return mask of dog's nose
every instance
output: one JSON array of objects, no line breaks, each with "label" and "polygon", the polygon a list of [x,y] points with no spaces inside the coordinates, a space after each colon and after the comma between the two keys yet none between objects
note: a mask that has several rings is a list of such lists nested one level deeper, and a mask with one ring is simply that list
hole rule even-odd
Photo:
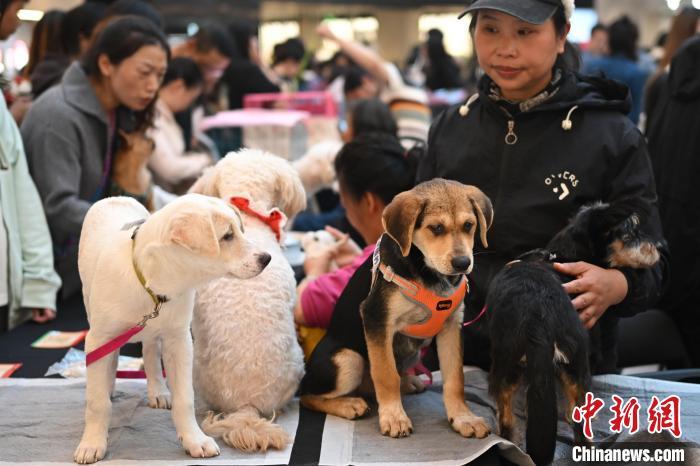
[{"label": "dog's nose", "polygon": [[467,256],[457,256],[452,258],[451,263],[453,268],[457,271],[466,271],[471,264],[471,259]]},{"label": "dog's nose", "polygon": [[258,255],[258,262],[262,269],[263,268],[264,268],[270,263],[271,259],[271,255],[268,253],[262,253]]}]

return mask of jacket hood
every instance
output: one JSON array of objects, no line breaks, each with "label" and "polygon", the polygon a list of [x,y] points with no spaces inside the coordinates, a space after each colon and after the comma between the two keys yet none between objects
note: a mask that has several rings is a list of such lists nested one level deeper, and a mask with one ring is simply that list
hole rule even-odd
[{"label": "jacket hood", "polygon": [[[528,112],[554,111],[564,109],[568,110],[574,107],[600,109],[626,114],[630,111],[632,103],[630,91],[626,85],[603,77],[585,76],[569,71],[563,71],[559,90],[549,99],[532,107]],[[479,93],[482,100],[493,102],[488,96],[492,80],[487,76],[483,76],[479,86]]]},{"label": "jacket hood", "polygon": [[671,69],[669,76],[669,85],[672,97],[676,99],[694,100],[700,97],[700,36],[696,36],[685,42],[672,60]]}]

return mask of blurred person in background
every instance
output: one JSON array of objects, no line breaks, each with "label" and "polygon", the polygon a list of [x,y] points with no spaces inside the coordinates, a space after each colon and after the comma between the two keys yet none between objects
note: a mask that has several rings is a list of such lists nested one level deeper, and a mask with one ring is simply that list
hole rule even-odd
[{"label": "blurred person in background", "polygon": [[463,83],[460,77],[460,71],[458,66],[453,57],[446,52],[444,45],[442,32],[437,29],[429,29],[428,36],[425,46],[427,59],[425,64],[424,71],[426,77],[425,86],[429,89],[433,91],[440,89],[452,89],[461,87]]},{"label": "blurred person in background", "polygon": [[700,77],[700,36],[694,35],[683,43],[671,59],[669,73],[659,78],[654,117],[648,120],[647,133],[649,150],[657,188],[659,209],[663,228],[671,253],[670,259],[671,277],[668,289],[660,304],[660,308],[669,313],[676,323],[691,360],[691,367],[700,367],[700,269],[700,198],[696,193],[697,180],[700,175]]},{"label": "blurred person in background", "polygon": [[608,56],[610,52],[609,45],[609,37],[608,28],[604,25],[598,22],[591,30],[589,43],[586,48],[582,51],[581,56],[582,65],[584,68],[588,66],[590,61],[596,58]]},{"label": "blurred person in background", "polygon": [[156,145],[148,164],[154,176],[154,182],[167,191],[178,194],[184,194],[196,178],[200,176],[204,168],[212,163],[211,157],[204,153],[189,153],[185,151],[185,141],[181,128],[176,122],[174,114],[187,109],[201,95],[204,83],[200,69],[194,61],[185,57],[176,57],[170,61],[157,99],[154,126],[147,132]]},{"label": "blurred person in background", "polygon": [[[56,318],[56,298],[61,282],[54,269],[51,238],[39,195],[29,173],[21,136],[14,120],[11,116],[4,100],[0,100],[0,168],[0,334],[30,319],[38,323],[44,323]],[[0,41],[4,41],[15,32],[19,24],[16,13],[26,3],[21,0],[0,0]]]},{"label": "blurred person in background", "polygon": [[647,83],[644,109],[646,117],[646,125],[648,128],[653,117],[663,88],[668,85],[668,74],[671,62],[679,48],[683,45],[684,42],[698,33],[697,29],[700,24],[700,10],[695,8],[687,7],[682,10],[674,17],[664,45],[663,54],[658,64],[657,70],[649,79]]},{"label": "blurred person in background", "polygon": [[340,38],[331,29],[328,24],[322,23],[317,29],[318,36],[336,43],[342,52],[350,58],[357,65],[346,72],[344,76],[344,97],[346,102],[362,99],[371,99],[377,97],[389,106],[398,127],[398,136],[405,148],[409,149],[417,145],[424,145],[427,140],[431,117],[431,112],[427,105],[428,99],[426,92],[422,89],[407,85],[404,81],[398,68],[393,64],[385,60],[373,50],[357,42]]},{"label": "blurred person in background", "polygon": [[66,13],[58,10],[52,10],[45,13],[41,20],[35,25],[30,46],[29,60],[22,73],[22,78],[31,82],[32,97],[37,98],[47,89],[60,82],[63,73],[71,61],[66,53],[63,42],[63,30]]},{"label": "blurred person in background", "polygon": [[202,96],[188,109],[176,115],[176,120],[182,129],[186,142],[186,151],[205,143],[210,150],[215,151],[215,147],[208,137],[199,130],[199,123],[206,113],[205,105],[207,97],[216,98],[215,90],[218,83],[231,63],[231,58],[234,54],[234,42],[226,29],[219,24],[212,22],[199,25],[198,31],[184,42],[173,48],[173,57],[186,57],[192,59],[199,67],[204,80],[204,86]]},{"label": "blurred person in background", "polygon": [[628,86],[632,99],[632,108],[628,116],[637,125],[643,108],[644,90],[650,72],[638,63],[639,57],[637,46],[639,34],[638,28],[626,15],[609,25],[609,41],[610,55],[591,59],[583,66],[582,73],[590,75],[603,74],[608,78],[621,82]]},{"label": "blurred person in background", "polygon": [[230,65],[225,72],[221,82],[226,86],[229,109],[238,109],[243,107],[243,96],[252,93],[274,93],[280,91],[278,79],[274,72],[266,66],[260,56],[257,29],[254,23],[244,20],[235,20],[229,24],[228,30],[235,44]]},{"label": "blurred person in background", "polygon": [[303,91],[307,89],[307,84],[302,74],[306,65],[306,50],[303,42],[298,38],[291,38],[274,46],[272,64],[272,70],[278,78],[277,83],[281,89],[287,92],[292,92]]}]

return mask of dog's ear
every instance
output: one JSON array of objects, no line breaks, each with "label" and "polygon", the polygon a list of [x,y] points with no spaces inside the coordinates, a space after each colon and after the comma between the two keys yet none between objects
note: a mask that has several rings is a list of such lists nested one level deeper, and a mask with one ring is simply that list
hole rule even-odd
[{"label": "dog's ear", "polygon": [[488,248],[487,236],[487,232],[490,228],[493,222],[494,211],[490,199],[479,189],[471,185],[469,186],[465,186],[465,191],[479,222],[480,237],[482,243],[485,248]]},{"label": "dog's ear", "polygon": [[409,254],[411,247],[414,229],[418,219],[425,206],[425,202],[414,191],[409,191],[398,194],[390,204],[385,207],[382,217],[382,221],[384,229],[389,236],[400,246],[402,254],[405,258]]},{"label": "dog's ear", "polygon": [[192,185],[188,191],[188,193],[196,193],[214,197],[221,197],[218,188],[218,171],[216,166],[206,169],[196,182]]},{"label": "dog's ear", "polygon": [[175,244],[182,246],[195,253],[211,256],[219,255],[220,250],[219,241],[214,227],[213,220],[209,212],[189,212],[180,214],[175,217],[169,222],[167,234],[170,241]]},{"label": "dog's ear", "polygon": [[287,217],[291,218],[306,208],[307,201],[306,192],[298,174],[291,164],[287,163],[289,170],[285,170],[277,176],[275,187],[275,194],[274,205],[279,206],[280,208]]}]

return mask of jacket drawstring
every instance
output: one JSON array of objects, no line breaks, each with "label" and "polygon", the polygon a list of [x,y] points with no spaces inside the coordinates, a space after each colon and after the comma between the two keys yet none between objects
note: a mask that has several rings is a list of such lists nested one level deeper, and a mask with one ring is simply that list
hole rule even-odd
[{"label": "jacket drawstring", "polygon": [[466,117],[468,115],[470,108],[471,105],[479,98],[479,94],[475,93],[469,98],[465,104],[459,107],[459,113],[462,117]]},{"label": "jacket drawstring", "polygon": [[571,117],[573,113],[577,108],[578,110],[578,105],[571,107],[566,117],[562,122],[561,126],[564,131],[568,131],[572,129],[573,127],[573,123],[571,119]]}]

